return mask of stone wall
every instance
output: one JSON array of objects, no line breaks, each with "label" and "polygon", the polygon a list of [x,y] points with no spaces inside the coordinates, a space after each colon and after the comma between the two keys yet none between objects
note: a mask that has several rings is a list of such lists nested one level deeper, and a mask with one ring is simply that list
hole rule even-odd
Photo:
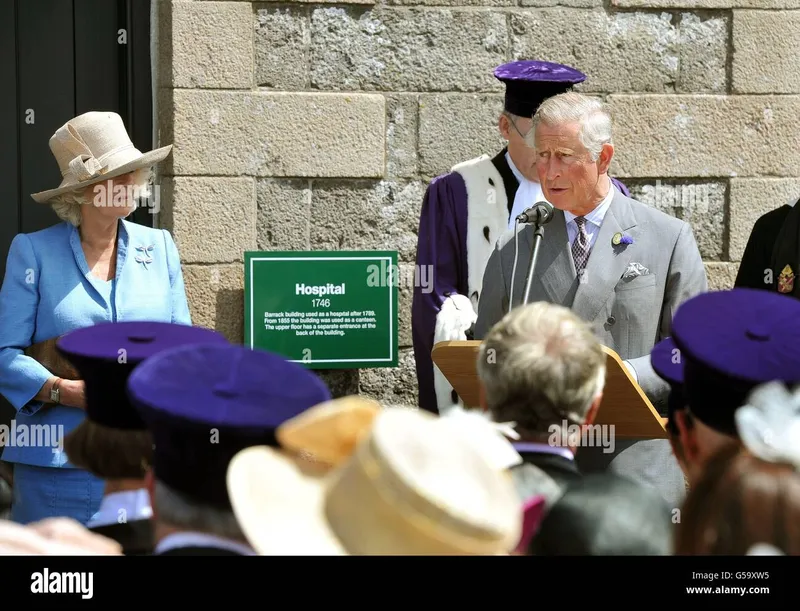
[{"label": "stone wall", "polygon": [[[693,223],[713,288],[730,287],[755,217],[800,195],[800,63],[793,34],[800,24],[800,0],[428,0],[251,2],[238,0],[160,0],[154,25],[159,142],[176,144],[164,171],[161,224],[172,231],[181,250],[193,315],[197,323],[222,329],[233,341],[243,341],[243,250],[396,248],[406,271],[413,266],[419,213],[426,182],[458,162],[503,147],[496,125],[503,87],[491,76],[494,66],[516,58],[539,58],[571,64],[590,75],[580,90],[606,98],[615,114],[617,154],[613,170],[641,200]],[[335,393],[359,391],[391,402],[416,401],[410,326],[410,287],[401,290],[401,367],[328,374]]]}]

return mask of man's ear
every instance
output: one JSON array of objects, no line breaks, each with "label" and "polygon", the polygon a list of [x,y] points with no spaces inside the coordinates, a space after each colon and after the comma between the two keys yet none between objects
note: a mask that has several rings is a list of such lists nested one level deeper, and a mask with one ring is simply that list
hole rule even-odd
[{"label": "man's ear", "polygon": [[499,119],[498,126],[501,136],[507,141],[509,140],[511,127],[510,122],[508,118],[505,114],[501,114]]},{"label": "man's ear", "polygon": [[479,383],[479,400],[480,406],[483,411],[488,411],[488,405],[487,403],[485,389],[482,383]]},{"label": "man's ear", "polygon": [[696,436],[692,426],[690,425],[686,411],[682,410],[675,410],[674,415],[678,431],[678,439],[683,452],[683,457],[688,466],[698,462],[700,454],[700,450],[698,446]]},{"label": "man's ear", "polygon": [[146,473],[144,480],[145,488],[148,493],[153,514],[153,518],[156,518],[156,505],[154,500],[155,494],[154,495],[155,480],[152,468],[149,468]]},{"label": "man's ear", "polygon": [[588,410],[586,415],[585,424],[589,425],[593,423],[596,417],[599,410],[600,405],[602,401],[603,394],[601,391],[593,401]]},{"label": "man's ear", "polygon": [[599,173],[603,174],[607,174],[609,170],[614,153],[614,146],[611,144],[604,144],[601,151],[600,155],[597,161]]}]

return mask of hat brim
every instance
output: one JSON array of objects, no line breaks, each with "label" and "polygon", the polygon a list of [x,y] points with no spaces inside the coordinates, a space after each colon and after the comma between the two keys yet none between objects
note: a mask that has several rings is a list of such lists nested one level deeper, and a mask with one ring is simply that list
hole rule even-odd
[{"label": "hat brim", "polygon": [[31,194],[31,196],[37,203],[48,203],[52,198],[65,193],[81,190],[85,188],[120,176],[137,170],[150,167],[164,160],[171,152],[173,146],[171,144],[143,154],[136,159],[120,166],[113,170],[88,180],[82,182]]},{"label": "hat brim", "polygon": [[227,473],[227,487],[234,513],[249,543],[259,555],[298,556],[335,556],[348,555],[328,526],[324,514],[324,495],[329,469],[307,461],[297,460],[269,446],[254,446],[241,451],[230,462]]}]

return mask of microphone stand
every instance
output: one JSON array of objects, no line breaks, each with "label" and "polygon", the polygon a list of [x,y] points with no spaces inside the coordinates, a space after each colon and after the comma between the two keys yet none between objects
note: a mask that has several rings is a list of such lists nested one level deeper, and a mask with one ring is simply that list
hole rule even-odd
[{"label": "microphone stand", "polygon": [[538,219],[535,223],[535,229],[533,239],[532,253],[527,272],[525,288],[522,305],[525,305],[529,303],[530,293],[541,242],[543,237],[544,229],[544,224]]}]

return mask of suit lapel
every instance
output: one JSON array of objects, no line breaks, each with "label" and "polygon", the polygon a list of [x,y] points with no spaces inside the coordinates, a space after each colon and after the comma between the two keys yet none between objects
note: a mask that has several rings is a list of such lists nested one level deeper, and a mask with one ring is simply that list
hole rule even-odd
[{"label": "suit lapel", "polygon": [[617,233],[627,233],[636,240],[636,220],[627,199],[616,191],[593,245],[585,271],[585,282],[579,283],[572,306],[573,311],[586,321],[593,321],[622,276],[633,254],[633,245],[612,245],[612,238]]},{"label": "suit lapel", "polygon": [[[565,218],[562,210],[555,209],[553,217],[545,227],[541,243],[537,265],[536,274],[551,302],[567,306],[565,300],[575,280],[575,271],[570,252]],[[515,294],[515,303],[522,303],[527,270],[527,266],[518,266],[515,281],[515,291],[519,287],[519,292]],[[520,257],[520,261],[529,262],[532,253],[534,230],[533,226],[528,226],[525,231],[524,247],[527,251],[525,258]]]}]

